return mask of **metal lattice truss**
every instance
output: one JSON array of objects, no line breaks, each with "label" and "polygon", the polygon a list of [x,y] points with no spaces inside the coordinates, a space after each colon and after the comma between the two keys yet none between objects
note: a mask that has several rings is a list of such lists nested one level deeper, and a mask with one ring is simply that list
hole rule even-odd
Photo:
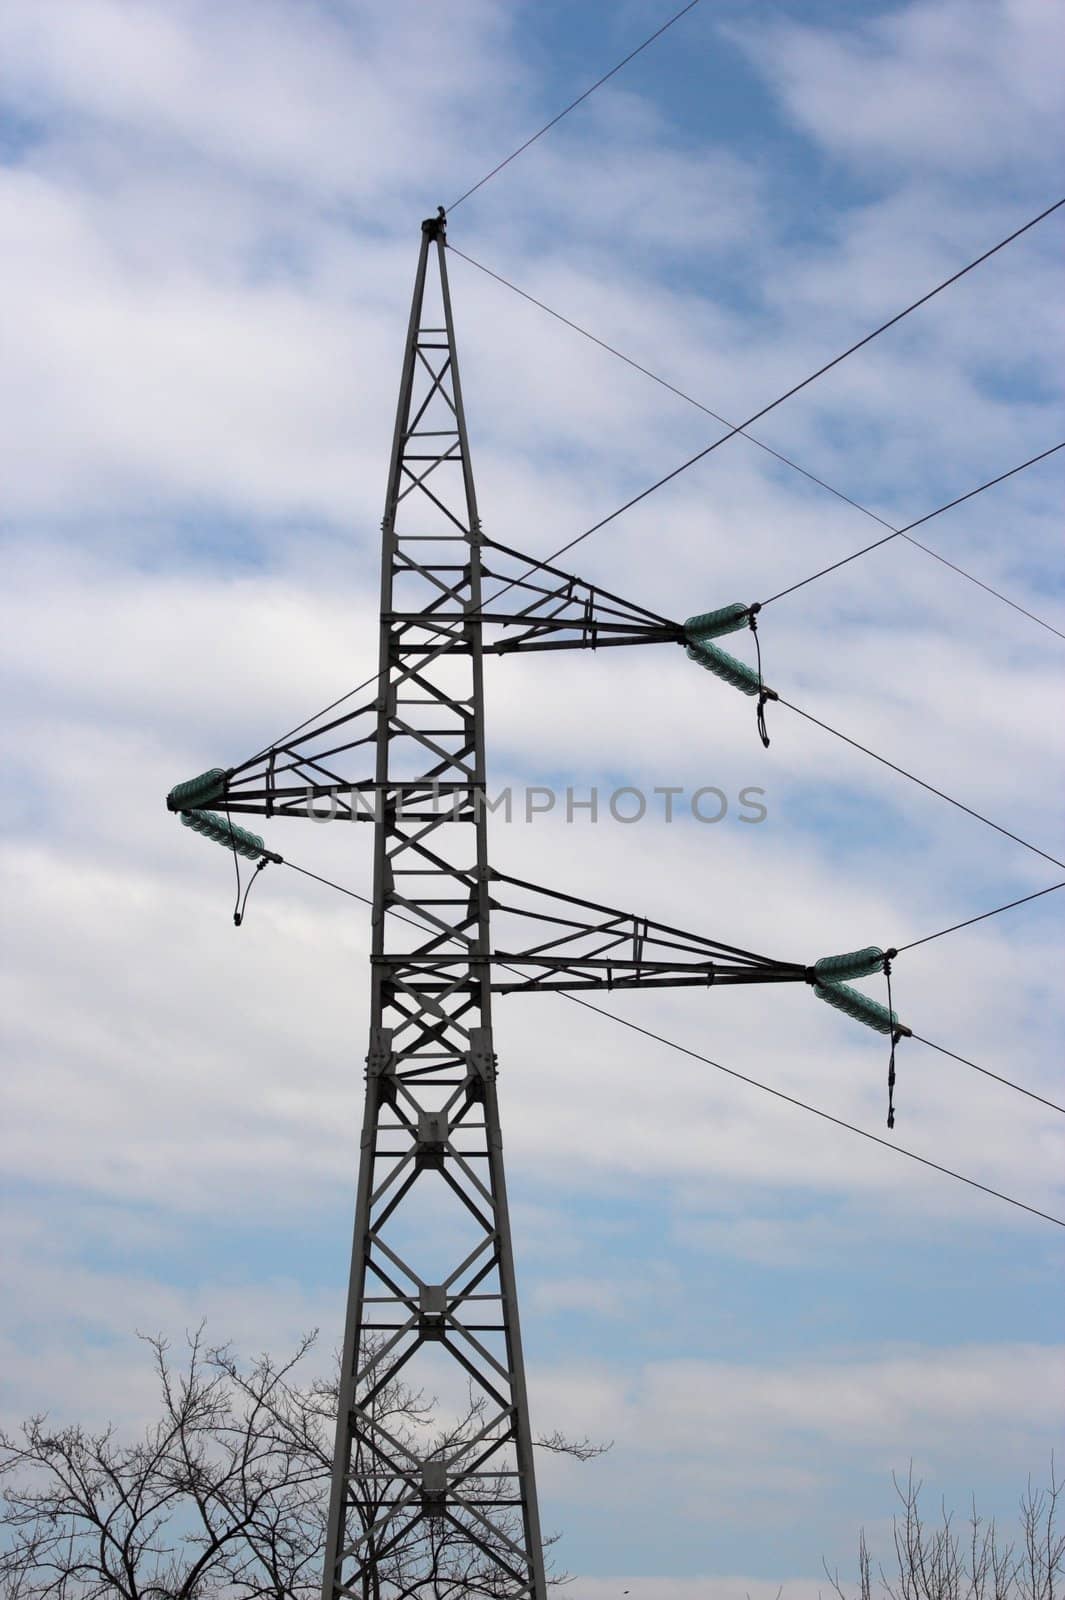
[{"label": "metal lattice truss", "polygon": [[[716,940],[494,871],[489,872],[489,901],[493,930],[490,985],[493,992],[598,990],[810,981],[803,965],[777,961]],[[425,904],[397,896],[394,911],[405,919],[408,950],[382,958],[394,981],[415,973],[422,988],[449,990],[467,959],[473,936],[469,915],[426,914]]]},{"label": "metal lattice truss", "polygon": [[[552,566],[482,537],[479,542],[482,583],[498,584],[475,615],[462,608],[466,567],[434,559],[441,552],[421,550],[420,539],[396,550],[395,580],[404,605],[385,614],[395,661],[409,670],[394,688],[393,722],[397,725],[416,714],[403,708],[420,704],[412,695],[427,692],[426,676],[442,658],[470,654],[470,627],[479,626],[483,652],[496,654],[686,642],[683,626]],[[393,782],[380,793],[368,771],[376,742],[379,705],[377,685],[370,686],[352,708],[321,718],[227,772],[224,802],[230,812],[270,816],[305,815],[310,804],[328,802],[317,814],[341,821],[374,820],[378,803],[402,807],[417,820],[430,821],[434,807],[470,804],[473,791],[467,779],[450,772],[445,751],[438,750],[439,764],[428,767],[424,778]],[[401,491],[400,501],[418,490],[439,504],[438,486],[425,484],[431,470],[420,453],[418,475],[403,461],[410,479]],[[434,464],[461,464],[451,449]]]},{"label": "metal lattice truss", "polygon": [[[370,1049],[323,1596],[421,1596],[440,1575],[461,1574],[468,1593],[545,1600],[545,1577],[502,1154],[491,1026],[490,908],[485,805],[481,539],[456,360],[441,221],[424,224],[399,401],[383,528],[379,677],[373,706],[324,734],[335,743],[287,771],[332,784],[339,760],[373,744],[376,797]],[[409,926],[398,917],[409,912],[462,936],[460,953],[443,983],[407,959]],[[439,1425],[422,1440],[403,1438],[389,1422],[387,1398],[404,1381],[440,1395]],[[453,629],[396,620],[433,615],[444,606],[458,619]],[[261,803],[284,804],[263,768]]]},{"label": "metal lattice truss", "polygon": [[[488,860],[483,682],[483,654],[685,641],[681,625],[484,537],[479,524],[459,382],[441,219],[425,222],[408,331],[383,524],[379,673],[373,685],[227,773],[212,804],[231,814],[330,817],[374,822],[370,1038],[323,1599],[404,1600],[440,1592],[523,1600],[545,1600],[545,1577],[501,1141],[491,1014],[492,993],[809,981],[806,969],[493,871]],[[397,1401],[405,1384],[439,1398],[432,1415],[414,1426]]]},{"label": "metal lattice truss", "polygon": [[[482,579],[493,584],[479,618],[485,631],[484,652],[505,653],[657,643],[685,643],[684,627],[567,572],[486,537],[482,541]],[[398,613],[394,620],[401,631],[412,628],[417,636],[410,648],[418,649],[418,637],[460,638],[464,619],[452,609],[451,596],[442,588],[436,604],[421,614]]]}]

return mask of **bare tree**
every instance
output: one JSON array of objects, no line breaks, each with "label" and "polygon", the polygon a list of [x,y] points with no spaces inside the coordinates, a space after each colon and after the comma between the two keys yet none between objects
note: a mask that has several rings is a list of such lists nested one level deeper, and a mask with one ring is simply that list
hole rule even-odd
[{"label": "bare tree", "polygon": [[840,1580],[838,1571],[824,1567],[837,1600],[874,1600],[874,1589],[879,1600],[1061,1600],[1065,1567],[1065,1533],[1060,1526],[1059,1503],[1062,1493],[1052,1455],[1047,1486],[1036,1489],[1030,1477],[1019,1502],[1019,1535],[1005,1536],[993,1520],[987,1522],[978,1515],[974,1500],[961,1527],[942,1503],[936,1523],[927,1521],[921,1503],[922,1482],[913,1478],[912,1465],[904,1483],[892,1477],[901,1508],[893,1518],[893,1559],[889,1569],[873,1562],[863,1528],[859,1538],[857,1587],[852,1597]]},{"label": "bare tree", "polygon": [[[0,1597],[4,1600],[84,1600],[120,1596],[127,1600],[253,1600],[310,1600],[320,1587],[337,1396],[337,1379],[299,1382],[295,1371],[315,1342],[310,1335],[281,1364],[264,1355],[245,1369],[229,1347],[207,1347],[202,1328],[188,1339],[188,1356],[178,1371],[163,1337],[148,1338],[161,1397],[161,1417],[135,1443],[122,1443],[110,1426],[96,1433],[76,1425],[55,1429],[42,1415],[27,1420],[17,1439],[0,1432]],[[429,1519],[384,1554],[362,1600],[461,1600],[468,1595],[507,1597],[486,1572],[486,1561],[447,1524]],[[425,1447],[450,1459],[483,1430],[482,1402],[471,1395],[461,1415],[440,1426],[434,1399],[395,1381],[375,1396],[378,1415],[393,1437],[424,1453]],[[394,1489],[357,1457],[354,1466],[368,1529],[376,1523]],[[540,1442],[548,1449],[588,1461],[608,1447],[552,1435]],[[499,1488],[488,1479],[479,1492],[499,1498]]]}]

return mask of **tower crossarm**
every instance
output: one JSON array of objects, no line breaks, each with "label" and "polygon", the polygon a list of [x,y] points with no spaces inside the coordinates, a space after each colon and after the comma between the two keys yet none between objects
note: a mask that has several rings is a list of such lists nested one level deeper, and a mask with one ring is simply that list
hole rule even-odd
[{"label": "tower crossarm", "polygon": [[[755,609],[736,604],[680,623],[485,536],[475,524],[467,532],[465,550],[453,530],[432,537],[416,534],[396,544],[392,556],[392,586],[381,620],[392,670],[375,681],[375,696],[333,716],[334,706],[237,766],[201,775],[213,781],[191,802],[187,795],[201,780],[177,785],[166,801],[173,812],[210,804],[235,814],[355,821],[400,815],[410,821],[433,823],[444,808],[460,820],[476,804],[478,787],[466,745],[453,749],[455,712],[470,717],[471,701],[441,691],[439,671],[448,658],[651,644],[683,644],[689,656],[745,692],[776,699],[752,668],[720,651],[710,640],[752,621]],[[415,757],[408,779],[376,772],[384,716],[388,735],[404,738]],[[419,490],[440,513],[440,493],[426,487],[427,469],[406,467],[407,460],[423,464],[430,456],[417,453],[398,462],[409,478],[397,499]],[[465,459],[448,445],[439,447],[437,465],[463,466]],[[477,602],[471,605],[470,578],[474,551],[480,580]],[[433,373],[432,392],[444,381]]]},{"label": "tower crossarm", "polygon": [[[811,982],[809,969],[797,963],[781,961],[663,923],[493,871],[489,875],[494,938],[487,960],[493,992],[509,993],[536,990],[582,990]],[[441,922],[438,929],[425,928],[426,938],[411,936],[409,951],[380,957],[391,983],[401,986],[416,977],[419,988],[451,994],[467,968],[470,953],[462,949],[463,938]]]},{"label": "tower crossarm", "polygon": [[[481,535],[482,575],[487,589],[478,618],[484,629],[484,652],[497,654],[566,649],[589,649],[656,643],[686,643],[683,625],[561,569]],[[392,613],[391,621],[397,633],[399,654],[419,651],[432,636],[460,645],[469,616],[456,605],[446,583],[437,577],[438,592],[432,604],[418,611]]]},{"label": "tower crossarm", "polygon": [[233,767],[212,769],[193,780],[175,786],[166,797],[169,811],[178,812],[210,806],[233,814],[254,814],[268,817],[309,815],[311,804],[324,798],[335,799],[331,815],[350,820],[373,816],[375,750],[377,738],[378,702],[364,701],[338,715],[320,714],[287,737]]}]

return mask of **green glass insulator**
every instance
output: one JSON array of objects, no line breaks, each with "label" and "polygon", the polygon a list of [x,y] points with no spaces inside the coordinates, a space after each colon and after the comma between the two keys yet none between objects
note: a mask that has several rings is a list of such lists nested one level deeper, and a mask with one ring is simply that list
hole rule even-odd
[{"label": "green glass insulator", "polygon": [[261,837],[208,811],[182,811],[181,823],[203,836],[248,859],[257,860],[264,855],[270,855]]},{"label": "green glass insulator", "polygon": [[751,667],[710,643],[689,643],[686,652],[689,658],[744,694],[755,697],[759,692],[759,680],[757,672]]},{"label": "green glass insulator", "polygon": [[737,602],[707,613],[697,615],[687,619],[684,624],[685,633],[690,640],[700,642],[737,631],[747,624],[750,613],[749,607]]},{"label": "green glass insulator", "polygon": [[813,971],[819,978],[832,983],[868,976],[884,970],[884,952],[877,947],[867,947],[860,950],[822,958],[814,963]]},{"label": "green glass insulator", "polygon": [[817,996],[853,1019],[860,1022],[881,1034],[890,1035],[895,1032],[909,1037],[911,1030],[900,1023],[896,1013],[868,996],[841,983],[822,983],[814,985]]},{"label": "green glass insulator", "polygon": [[172,811],[182,811],[204,806],[217,799],[223,793],[226,774],[223,769],[211,769],[196,777],[173,787],[167,797],[167,807]]}]

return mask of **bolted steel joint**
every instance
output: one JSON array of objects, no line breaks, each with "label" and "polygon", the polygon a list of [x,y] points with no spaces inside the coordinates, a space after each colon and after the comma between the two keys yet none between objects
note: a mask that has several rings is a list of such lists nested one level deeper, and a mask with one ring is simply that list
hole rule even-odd
[{"label": "bolted steel joint", "polygon": [[428,1517],[443,1517],[447,1501],[447,1470],[445,1461],[431,1460],[422,1463],[421,1473],[422,1485],[422,1509]]}]

